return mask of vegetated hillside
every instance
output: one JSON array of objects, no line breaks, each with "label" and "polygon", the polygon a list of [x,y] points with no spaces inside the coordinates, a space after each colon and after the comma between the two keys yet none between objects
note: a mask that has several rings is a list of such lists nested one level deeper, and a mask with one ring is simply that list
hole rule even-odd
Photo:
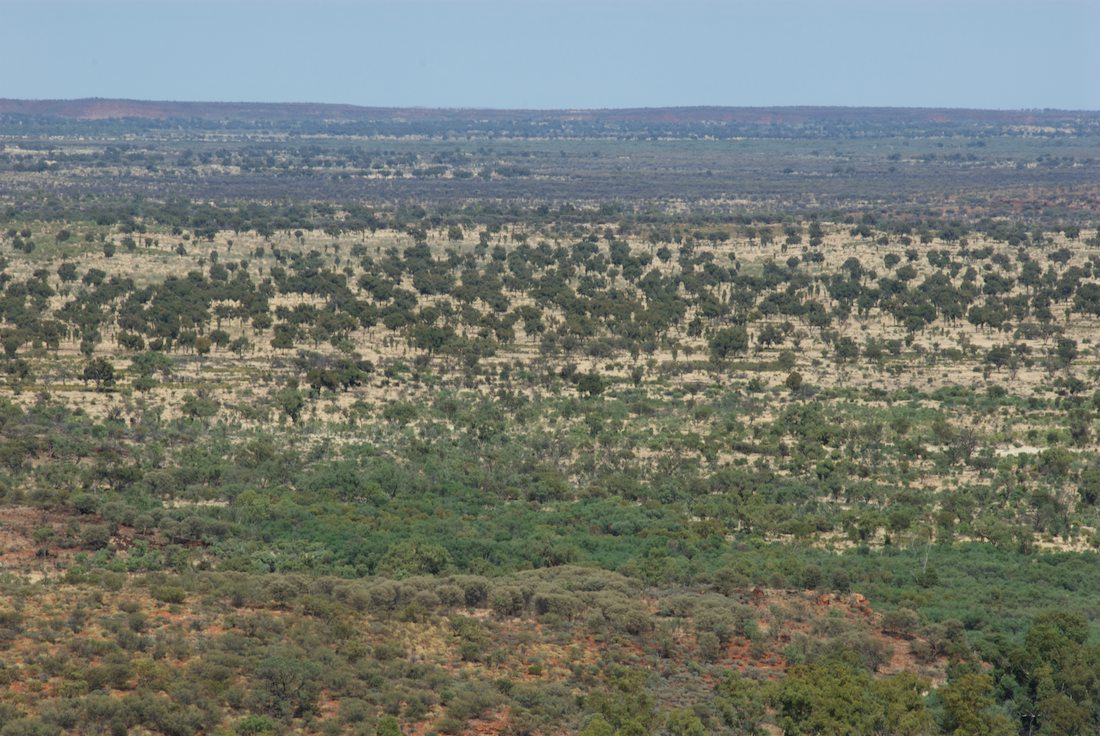
[{"label": "vegetated hillside", "polygon": [[[201,186],[254,167],[257,182],[281,172],[307,188],[343,167],[426,191],[413,173],[441,166],[432,176],[503,181],[492,152],[446,153],[426,141],[378,154],[359,141],[348,150],[202,140],[209,128],[187,129],[171,140],[148,132],[131,149],[94,136],[33,143],[8,134],[0,165],[10,207],[0,211],[0,458],[1,674],[0,733],[640,734],[761,733],[1094,733],[1100,723],[1095,608],[1100,579],[1100,394],[1095,389],[1100,331],[1100,234],[1071,172],[1093,165],[1082,156],[1037,162],[1066,187],[1032,191],[1037,210],[1004,205],[1008,193],[982,178],[969,199],[878,190],[882,205],[808,212],[756,198],[739,205],[698,200],[419,202],[122,197],[108,183],[126,170],[139,182]],[[784,149],[758,140],[743,153],[771,169]],[[692,142],[681,164],[686,172],[704,157]],[[647,143],[620,141],[621,151],[642,155]]]}]

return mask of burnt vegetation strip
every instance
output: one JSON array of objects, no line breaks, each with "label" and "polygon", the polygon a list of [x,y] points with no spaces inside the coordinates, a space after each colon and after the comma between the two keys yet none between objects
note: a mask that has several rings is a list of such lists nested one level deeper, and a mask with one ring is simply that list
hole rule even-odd
[{"label": "burnt vegetation strip", "polygon": [[0,733],[415,734],[1095,733],[1100,726],[1096,591],[1100,585],[1100,249],[1094,113],[812,109],[514,112],[96,101],[0,103],[0,649]]}]

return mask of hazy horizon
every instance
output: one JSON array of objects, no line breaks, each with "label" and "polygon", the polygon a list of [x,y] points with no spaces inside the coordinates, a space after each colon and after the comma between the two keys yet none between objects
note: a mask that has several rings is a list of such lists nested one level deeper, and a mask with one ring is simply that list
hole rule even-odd
[{"label": "hazy horizon", "polygon": [[0,100],[49,103],[73,103],[86,101],[125,102],[159,104],[239,105],[342,106],[369,109],[419,110],[430,111],[457,111],[478,110],[508,112],[566,112],[577,111],[590,112],[628,110],[699,109],[758,109],[762,110],[785,109],[832,109],[965,110],[996,112],[1042,112],[1093,113],[1100,112],[1100,108],[1016,107],[919,106],[915,105],[851,105],[829,104],[725,105],[717,104],[679,105],[650,105],[611,107],[521,107],[456,106],[406,105],[376,105],[345,102],[325,102],[313,100],[284,100],[184,99],[86,96],[61,98],[48,97],[0,97]]},{"label": "hazy horizon", "polygon": [[15,99],[119,98],[132,100],[326,103],[381,107],[532,109],[598,109],[695,106],[740,107],[798,106],[1100,110],[1100,50],[1091,37],[1100,25],[1100,4],[1074,0],[955,0],[859,0],[689,1],[567,0],[371,0],[355,3],[344,0],[211,1],[137,0],[0,0],[9,27],[17,30],[0,50],[0,64],[14,72],[0,79],[0,97]]}]

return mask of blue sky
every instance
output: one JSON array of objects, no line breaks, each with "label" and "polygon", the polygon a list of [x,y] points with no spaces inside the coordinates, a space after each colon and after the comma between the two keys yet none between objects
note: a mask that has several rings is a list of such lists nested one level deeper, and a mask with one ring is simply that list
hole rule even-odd
[{"label": "blue sky", "polygon": [[29,98],[121,97],[142,99],[335,102],[387,106],[553,108],[695,105],[842,105],[1100,109],[1100,0],[580,0],[143,0],[0,0],[0,16],[7,31],[0,45],[0,97]]}]

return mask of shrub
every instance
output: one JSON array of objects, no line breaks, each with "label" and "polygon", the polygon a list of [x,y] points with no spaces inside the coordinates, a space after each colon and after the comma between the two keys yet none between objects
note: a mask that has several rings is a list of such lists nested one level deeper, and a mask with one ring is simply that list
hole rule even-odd
[{"label": "shrub", "polygon": [[542,592],[535,595],[532,601],[536,614],[541,616],[550,615],[556,615],[566,619],[571,620],[578,615],[583,608],[583,602],[577,597],[572,595],[559,593]]},{"label": "shrub", "polygon": [[81,547],[91,550],[98,550],[107,547],[111,539],[111,532],[109,526],[105,524],[92,524],[83,526],[81,529],[79,538]]},{"label": "shrub", "polygon": [[465,591],[459,586],[452,584],[441,584],[435,589],[435,593],[441,605],[450,608],[465,604]]},{"label": "shrub", "polygon": [[380,718],[375,732],[377,736],[401,736],[401,732],[399,723],[395,717],[391,715],[387,715]]},{"label": "shrub", "polygon": [[459,576],[454,579],[454,583],[463,589],[465,601],[466,605],[473,608],[482,607],[488,601],[489,583],[488,579],[480,576]]},{"label": "shrub", "polygon": [[275,653],[260,662],[256,670],[256,674],[265,692],[268,707],[274,715],[285,716],[299,716],[306,712],[311,711],[321,687],[319,680],[321,672],[320,666],[315,662],[295,656],[279,653]]},{"label": "shrub", "polygon": [[186,597],[185,591],[181,588],[177,586],[160,586],[153,589],[152,594],[157,601],[168,604],[178,604],[183,603]]},{"label": "shrub", "polygon": [[500,586],[493,589],[489,594],[488,603],[493,612],[499,616],[516,616],[523,612],[525,606],[525,602],[522,590],[513,586]]},{"label": "shrub", "polygon": [[279,731],[278,725],[274,720],[267,716],[254,714],[247,716],[236,723],[233,727],[233,732],[239,736],[272,736]]}]

